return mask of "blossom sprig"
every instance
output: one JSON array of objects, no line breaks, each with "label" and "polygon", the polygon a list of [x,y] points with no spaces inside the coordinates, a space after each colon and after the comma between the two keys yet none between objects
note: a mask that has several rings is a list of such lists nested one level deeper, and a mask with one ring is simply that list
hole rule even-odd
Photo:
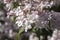
[{"label": "blossom sprig", "polygon": [[43,9],[44,8],[51,8],[54,3],[52,0],[49,4],[48,0],[47,2],[40,1],[42,2],[39,4],[39,6],[41,9],[42,11]]},{"label": "blossom sprig", "polygon": [[27,32],[27,30],[32,28],[31,24],[34,23],[35,23],[35,22],[38,18],[39,17],[38,14],[33,13],[31,14],[27,13],[25,16],[24,13],[21,9],[20,11],[16,13],[17,18],[16,19],[16,25],[17,23],[18,27],[22,27],[21,26],[25,28],[25,32]]},{"label": "blossom sprig", "polygon": [[[28,3],[27,5],[25,5],[25,7],[22,10],[21,7],[19,6],[17,8],[14,8],[13,10],[10,10],[10,12],[9,12],[10,14],[9,15],[11,14],[11,15],[15,15],[16,16],[16,23],[19,29],[20,27],[23,27],[25,30],[26,33],[28,29],[31,29],[32,27],[31,25],[32,23],[36,23],[36,21],[38,21],[39,18],[39,16],[37,11],[31,11],[31,13],[28,12],[26,12],[26,14],[24,12],[25,11],[28,10],[28,11],[31,9],[32,6],[31,3],[30,4]],[[39,6],[41,7],[41,9],[43,9],[43,7],[46,7],[46,6],[48,7],[49,6],[49,7],[53,5],[53,1],[50,4],[48,4],[48,2],[44,4],[42,1]],[[51,15],[49,16],[49,19],[51,19],[51,17],[50,17]],[[49,6],[49,5],[51,5]]]},{"label": "blossom sprig", "polygon": [[[27,9],[28,11],[31,8],[31,4],[26,5],[26,9],[25,8],[22,10],[20,6],[17,7],[18,7],[12,10],[10,10],[10,12],[8,13],[8,15],[15,15],[16,16],[16,23],[15,24],[17,24],[18,28],[23,27],[25,30],[26,33],[28,29],[31,29],[33,27],[31,26],[32,23],[35,23],[38,18],[39,17],[38,12],[35,11],[34,12],[32,11],[32,13],[30,14],[30,13],[26,13],[26,15],[23,10],[26,10]],[[30,6],[30,7],[29,6]],[[27,8],[28,7],[28,8]],[[36,12],[36,13],[35,12]],[[10,14],[9,14],[10,13]]]}]

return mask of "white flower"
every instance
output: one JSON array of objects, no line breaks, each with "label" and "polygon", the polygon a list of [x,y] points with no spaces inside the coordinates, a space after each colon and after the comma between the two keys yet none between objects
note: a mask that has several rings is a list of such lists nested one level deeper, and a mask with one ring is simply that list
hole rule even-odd
[{"label": "white flower", "polygon": [[17,21],[24,20],[24,16],[20,16],[22,17],[17,17],[16,19]]},{"label": "white flower", "polygon": [[55,3],[52,1],[51,0],[50,5],[53,5]]},{"label": "white flower", "polygon": [[45,6],[46,8],[50,7],[50,9],[53,4],[53,2],[52,0],[49,4],[49,2],[45,2],[41,1],[40,5],[39,5],[42,10]]},{"label": "white flower", "polygon": [[11,11],[6,14],[8,15],[14,15],[14,13],[12,9]]},{"label": "white flower", "polygon": [[24,24],[27,25],[28,25],[28,21],[25,17]]},{"label": "white flower", "polygon": [[26,25],[25,30],[25,32],[29,31],[27,30],[33,28],[30,26],[32,25]]},{"label": "white flower", "polygon": [[35,23],[35,21],[39,18],[38,14],[34,13],[30,14],[27,14],[27,18],[30,24],[31,23]]},{"label": "white flower", "polygon": [[9,3],[5,5],[8,11],[12,8],[12,3]]},{"label": "white flower", "polygon": [[31,8],[31,4],[27,4],[23,10],[29,10]]},{"label": "white flower", "polygon": [[4,4],[6,4],[5,7],[6,10],[8,11],[13,8],[13,3],[12,5],[13,0],[3,0]]},{"label": "white flower", "polygon": [[52,17],[52,14],[50,14],[48,19],[49,21]]},{"label": "white flower", "polygon": [[25,32],[27,32],[28,28],[26,26],[25,28]]},{"label": "white flower", "polygon": [[19,12],[20,11],[21,12],[22,11],[20,7],[21,6],[18,6],[15,11],[15,12]]},{"label": "white flower", "polygon": [[4,3],[7,3],[6,0],[4,0]]},{"label": "white flower", "polygon": [[32,17],[35,17],[31,15],[27,15],[27,18],[30,23],[34,23],[34,18]]},{"label": "white flower", "polygon": [[19,12],[19,15],[17,16],[23,16],[25,14],[23,12]]},{"label": "white flower", "polygon": [[27,32],[29,28],[30,30],[32,28],[31,24],[27,25],[25,27],[25,32]]},{"label": "white flower", "polygon": [[5,4],[10,3],[14,2],[12,1],[14,0],[3,0]]},{"label": "white flower", "polygon": [[23,16],[24,14],[20,7],[20,6],[16,8],[15,13],[16,16]]},{"label": "white flower", "polygon": [[12,32],[13,32],[10,28],[9,33],[9,37],[12,37]]},{"label": "white flower", "polygon": [[34,14],[38,15],[38,11],[31,11],[32,14]]},{"label": "white flower", "polygon": [[39,5],[42,10],[43,8],[45,5],[44,6],[43,1],[41,1],[40,5]]},{"label": "white flower", "polygon": [[36,35],[35,33],[31,33],[29,37],[29,40],[39,40],[39,39]]},{"label": "white flower", "polygon": [[31,25],[28,25],[28,29],[31,29],[32,28]]},{"label": "white flower", "polygon": [[22,26],[23,26],[23,21],[16,21],[16,23],[18,27],[18,28]]},{"label": "white flower", "polygon": [[31,25],[27,19],[25,17],[23,24],[25,28],[25,32],[27,32],[27,30],[32,28]]}]

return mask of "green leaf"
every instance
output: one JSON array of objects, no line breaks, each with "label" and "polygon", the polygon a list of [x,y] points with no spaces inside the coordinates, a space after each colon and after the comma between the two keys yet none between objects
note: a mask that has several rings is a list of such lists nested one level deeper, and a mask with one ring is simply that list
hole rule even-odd
[{"label": "green leaf", "polygon": [[16,21],[17,16],[14,16],[14,24]]},{"label": "green leaf", "polygon": [[20,29],[17,35],[16,36],[16,40],[19,40],[20,36],[20,35],[24,30],[24,28],[20,28]]}]

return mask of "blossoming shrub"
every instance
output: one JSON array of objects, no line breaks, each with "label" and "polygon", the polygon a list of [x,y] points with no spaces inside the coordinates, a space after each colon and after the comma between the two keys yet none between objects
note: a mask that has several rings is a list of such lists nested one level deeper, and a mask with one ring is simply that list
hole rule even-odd
[{"label": "blossoming shrub", "polygon": [[[42,0],[3,0],[3,1],[1,1],[1,6],[0,6],[0,9],[2,9],[5,10],[7,15],[6,15],[6,17],[5,17],[6,19],[10,19],[12,22],[14,22],[15,25],[16,25],[15,27],[17,27],[17,29],[18,31],[16,32],[15,37],[17,38],[12,40],[23,40],[24,37],[23,37],[25,35],[26,36],[28,37],[29,36],[29,40],[47,40],[47,36],[49,36],[49,37],[52,36],[52,30],[53,28],[52,27],[55,24],[51,22],[55,20],[52,20],[53,19],[53,15],[55,17],[55,15],[53,14],[53,12],[51,12],[52,9],[51,9],[54,4],[54,1],[49,1],[50,0],[42,1]],[[14,32],[11,30],[8,31],[9,33],[8,35],[9,35],[9,37],[14,37],[12,35]],[[36,34],[36,37],[35,38],[33,37]],[[0,14],[0,16],[4,14]],[[0,12],[0,13],[3,13],[3,12]],[[8,23],[5,23],[7,25]],[[12,26],[9,24],[10,26]],[[3,19],[1,18],[3,20],[4,18]],[[24,34],[24,33],[26,33]],[[32,33],[30,34],[30,33]],[[26,34],[28,34],[26,35]],[[24,35],[22,36],[22,35]],[[22,38],[20,39],[20,38]],[[49,10],[50,10],[50,11]],[[12,23],[11,23],[12,24]],[[54,26],[55,27],[55,26]],[[13,27],[14,28],[14,27]],[[28,36],[27,36],[28,35]],[[5,40],[5,39],[4,39]],[[25,40],[25,39],[24,40]],[[27,39],[26,40],[27,40]]]}]

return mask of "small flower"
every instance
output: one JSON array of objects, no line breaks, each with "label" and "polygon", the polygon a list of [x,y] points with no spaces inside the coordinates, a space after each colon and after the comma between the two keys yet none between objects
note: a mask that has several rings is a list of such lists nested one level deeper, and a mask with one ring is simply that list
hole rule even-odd
[{"label": "small flower", "polygon": [[10,16],[15,14],[14,13],[12,10],[6,14]]},{"label": "small flower", "polygon": [[16,8],[15,13],[16,16],[21,16],[22,15],[23,17],[24,13],[21,9],[20,6]]},{"label": "small flower", "polygon": [[18,27],[19,29],[19,27],[23,26],[23,22],[21,21],[16,21],[16,23]]},{"label": "small flower", "polygon": [[27,30],[33,28],[30,26],[32,25],[27,25],[25,28],[25,32],[29,31]]},{"label": "small flower", "polygon": [[31,8],[31,4],[27,4],[24,8],[23,10],[29,10]]},{"label": "small flower", "polygon": [[9,3],[13,2],[13,0],[4,0],[4,3]]},{"label": "small flower", "polygon": [[49,21],[52,17],[52,14],[50,14],[48,19]]},{"label": "small flower", "polygon": [[12,32],[13,32],[10,28],[9,33],[9,37],[12,37]]},{"label": "small flower", "polygon": [[12,7],[12,3],[9,3],[5,5],[5,7],[7,10],[8,12]]},{"label": "small flower", "polygon": [[51,0],[50,5],[53,5],[55,3],[52,1]]}]

